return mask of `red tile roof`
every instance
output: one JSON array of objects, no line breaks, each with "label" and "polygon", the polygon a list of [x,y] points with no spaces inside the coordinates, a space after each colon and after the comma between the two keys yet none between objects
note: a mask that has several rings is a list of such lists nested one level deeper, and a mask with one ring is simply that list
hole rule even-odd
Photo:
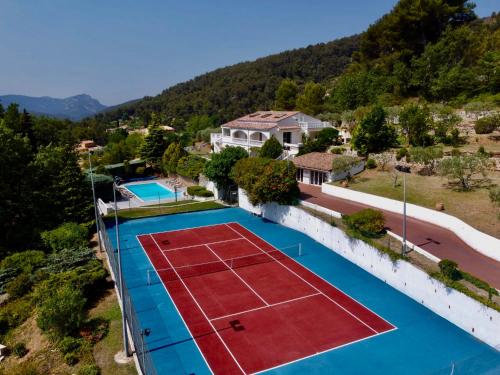
[{"label": "red tile roof", "polygon": [[328,172],[332,170],[332,163],[334,159],[343,156],[340,155],[329,153],[312,152],[312,153],[305,154],[291,159],[295,166],[299,168],[316,170]]},{"label": "red tile roof", "polygon": [[295,111],[259,111],[239,118],[222,125],[224,127],[242,129],[265,130],[269,130],[278,127],[281,129],[297,130],[301,128],[296,124],[284,124],[280,125],[280,122],[299,113]]}]

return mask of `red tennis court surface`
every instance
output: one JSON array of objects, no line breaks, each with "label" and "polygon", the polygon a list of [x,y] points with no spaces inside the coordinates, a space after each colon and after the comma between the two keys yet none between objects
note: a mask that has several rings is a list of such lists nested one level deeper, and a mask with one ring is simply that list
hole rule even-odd
[{"label": "red tennis court surface", "polygon": [[256,373],[273,368],[395,329],[395,327],[253,233],[236,223],[230,223],[137,236],[210,368],[216,374]]}]

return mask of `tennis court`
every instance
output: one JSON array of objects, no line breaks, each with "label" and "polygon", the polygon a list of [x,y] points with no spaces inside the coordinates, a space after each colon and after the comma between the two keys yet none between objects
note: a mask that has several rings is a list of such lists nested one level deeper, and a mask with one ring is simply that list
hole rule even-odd
[{"label": "tennis court", "polygon": [[256,373],[280,366],[394,330],[394,326],[294,260],[293,255],[300,256],[300,244],[279,250],[236,222],[142,235],[138,239],[208,364],[214,373]]},{"label": "tennis court", "polygon": [[[239,208],[227,209],[171,215],[124,221],[119,224],[127,318],[136,342],[135,351],[139,362],[145,364],[147,374],[207,374],[242,373],[235,360],[248,372],[259,371],[271,375],[319,374],[357,375],[362,374],[458,375],[467,374],[497,374],[500,370],[500,353],[434,313],[417,301],[411,299],[302,233],[252,215]],[[351,313],[381,333],[376,334],[323,295],[328,296],[346,309],[349,302],[361,309]],[[115,222],[108,222],[107,227],[111,242],[116,246]],[[374,327],[375,322],[390,324],[398,329]],[[241,237],[223,229],[226,225],[234,227]],[[108,252],[116,269],[116,253]],[[366,321],[372,314],[379,315],[373,322]],[[293,271],[279,270],[282,263]],[[248,284],[250,288],[234,274],[233,270]],[[206,248],[207,244],[223,261]],[[251,289],[255,290],[264,302]]]}]

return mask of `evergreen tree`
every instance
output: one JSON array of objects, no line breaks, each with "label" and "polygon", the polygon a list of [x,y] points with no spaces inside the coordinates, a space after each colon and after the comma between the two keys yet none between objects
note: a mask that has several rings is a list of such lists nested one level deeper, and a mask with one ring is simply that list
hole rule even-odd
[{"label": "evergreen tree", "polygon": [[14,133],[21,133],[21,117],[18,109],[18,105],[14,103],[11,103],[7,108],[4,115],[4,125],[14,131]]},{"label": "evergreen tree", "polygon": [[413,146],[418,146],[425,147],[433,144],[432,138],[429,134],[431,127],[431,122],[432,122],[429,111],[427,107],[421,107],[415,104],[410,104],[404,108],[399,117],[399,120],[401,127],[407,136],[409,144]]},{"label": "evergreen tree", "polygon": [[352,140],[353,147],[364,155],[370,153],[383,151],[393,146],[396,141],[396,134],[394,128],[386,123],[386,113],[382,107],[376,106],[364,117],[359,125],[355,128]]},{"label": "evergreen tree", "polygon": [[238,160],[248,157],[248,153],[241,147],[226,147],[219,153],[213,154],[212,159],[205,164],[204,172],[205,176],[216,184],[219,189],[223,190],[226,200],[228,197],[229,189],[236,184],[235,183],[231,176],[231,170]]},{"label": "evergreen tree", "polygon": [[315,115],[321,112],[324,108],[326,90],[324,86],[318,83],[308,82],[305,87],[303,94],[299,95],[297,99],[297,110],[298,110],[309,115]]},{"label": "evergreen tree", "polygon": [[0,102],[0,118],[1,120],[4,116],[5,111],[4,108]]},{"label": "evergreen tree", "polygon": [[171,143],[168,147],[163,155],[162,162],[162,168],[164,173],[171,174],[175,174],[177,171],[177,167],[179,160],[187,154],[187,153],[182,147],[180,143]]},{"label": "evergreen tree", "polygon": [[163,155],[168,145],[166,138],[166,132],[157,125],[152,124],[148,129],[148,134],[145,138],[140,150],[140,154],[141,158],[156,169],[158,168],[161,162],[162,155]]},{"label": "evergreen tree", "polygon": [[284,79],[280,84],[276,92],[276,96],[274,108],[275,110],[284,111],[289,111],[295,109],[298,92],[298,85],[293,80],[289,79]]},{"label": "evergreen tree", "polygon": [[282,153],[283,152],[283,148],[279,141],[273,136],[271,136],[271,138],[265,141],[259,151],[259,156],[263,158],[267,158],[274,159],[278,158]]}]

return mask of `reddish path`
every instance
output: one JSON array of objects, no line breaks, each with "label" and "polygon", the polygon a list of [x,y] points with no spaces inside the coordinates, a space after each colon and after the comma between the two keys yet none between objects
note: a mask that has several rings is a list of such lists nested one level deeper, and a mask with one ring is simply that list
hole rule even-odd
[{"label": "reddish path", "polygon": [[[457,262],[462,270],[466,271],[484,280],[497,289],[500,289],[500,262],[494,260],[478,252],[469,246],[451,231],[429,223],[412,218],[407,218],[407,237],[409,241],[441,259],[451,259]],[[322,193],[319,186],[300,184],[301,194],[301,199],[333,210],[345,214],[351,214],[369,206],[353,201],[338,198]],[[390,231],[402,236],[402,229],[403,219],[402,215],[388,211],[384,211],[387,226]]]},{"label": "reddish path", "polygon": [[137,236],[140,242],[211,369],[216,374],[247,374],[263,371],[375,336],[396,328],[379,316],[237,223],[229,223],[196,228]]}]

